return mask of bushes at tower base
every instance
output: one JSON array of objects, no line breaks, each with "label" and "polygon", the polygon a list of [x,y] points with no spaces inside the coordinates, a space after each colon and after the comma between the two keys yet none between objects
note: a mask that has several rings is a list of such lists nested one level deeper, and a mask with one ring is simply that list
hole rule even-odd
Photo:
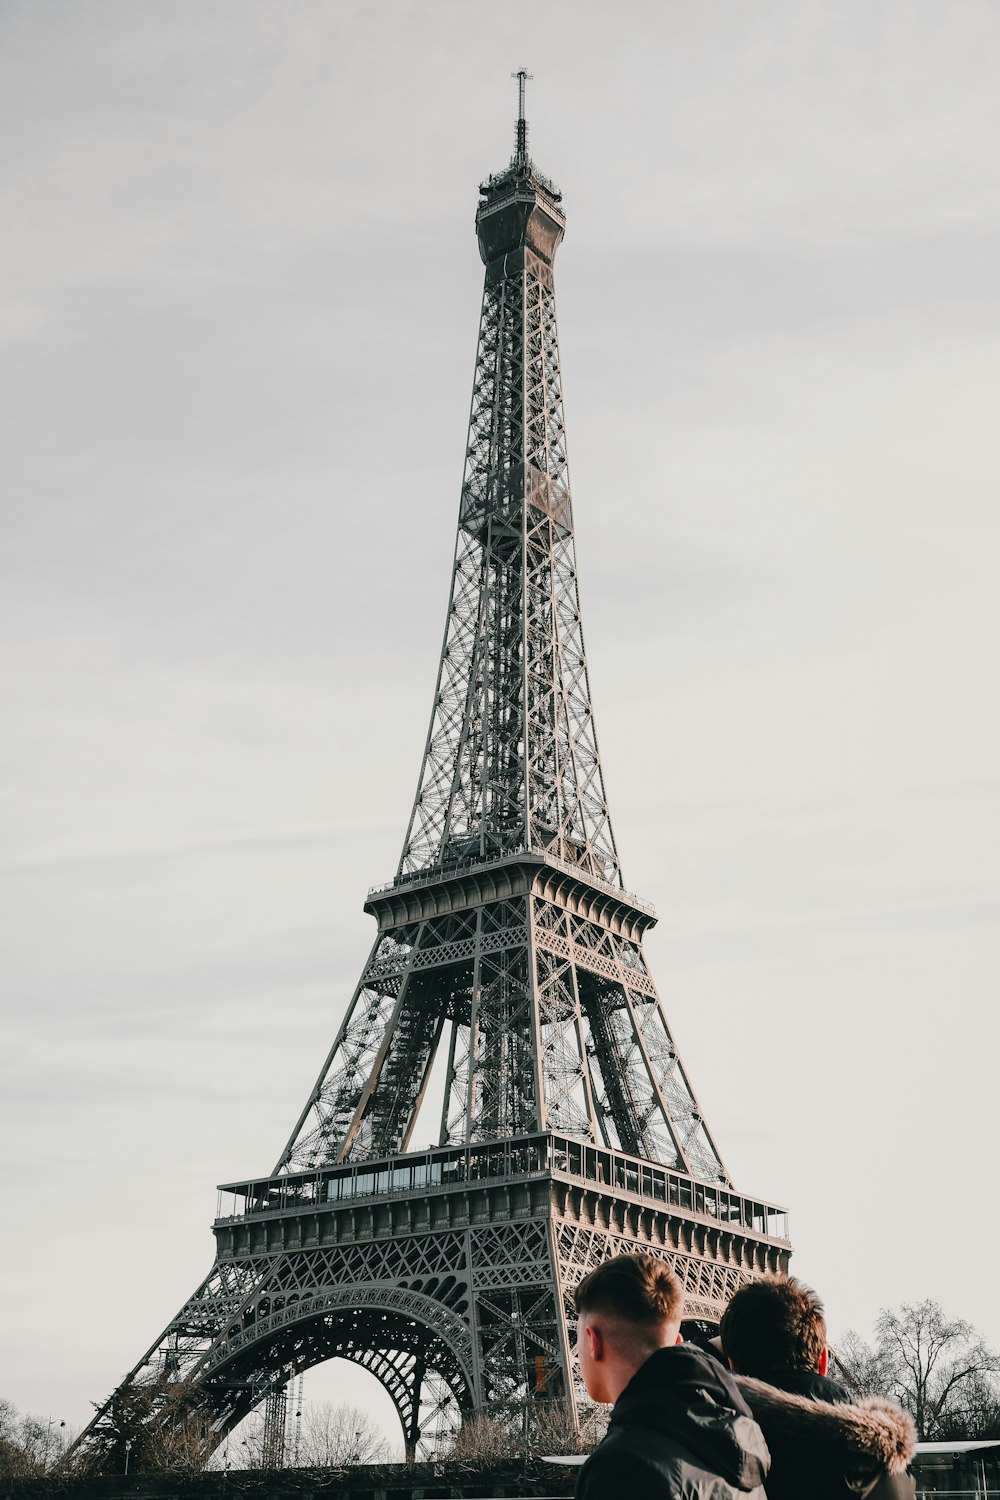
[{"label": "bushes at tower base", "polygon": [[159,1380],[136,1383],[119,1388],[113,1396],[87,1451],[79,1456],[74,1466],[76,1472],[94,1474],[196,1473],[204,1468],[218,1441],[202,1403],[196,1382]]},{"label": "bushes at tower base", "polygon": [[525,1408],[519,1405],[496,1409],[490,1413],[479,1413],[466,1419],[450,1447],[443,1456],[447,1462],[478,1469],[503,1464],[514,1458],[528,1458],[541,1455],[564,1455],[590,1452],[605,1430],[609,1409],[589,1406],[581,1411],[579,1428],[575,1425],[570,1407],[562,1402],[543,1402]]}]

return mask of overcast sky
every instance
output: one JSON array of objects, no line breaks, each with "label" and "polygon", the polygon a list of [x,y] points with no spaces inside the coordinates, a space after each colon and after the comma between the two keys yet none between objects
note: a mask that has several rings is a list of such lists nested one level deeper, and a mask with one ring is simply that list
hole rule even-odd
[{"label": "overcast sky", "polygon": [[374,936],[363,893],[394,873],[419,769],[447,600],[481,288],[473,224],[478,182],[510,158],[518,65],[529,67],[530,150],[564,191],[568,223],[557,283],[582,595],[598,727],[625,883],[659,908],[647,952],[695,1087],[737,1187],[789,1205],[797,1272],[826,1295],[832,1332],[869,1329],[880,1307],[930,1295],[1000,1346],[996,1164],[1000,862],[997,465],[1000,7],[964,0],[505,4],[250,0],[7,0],[0,12],[2,489],[0,877],[4,1194],[2,1395],[37,1413],[80,1424],[151,1343],[210,1267],[216,1183],[271,1169],[326,1053]]}]

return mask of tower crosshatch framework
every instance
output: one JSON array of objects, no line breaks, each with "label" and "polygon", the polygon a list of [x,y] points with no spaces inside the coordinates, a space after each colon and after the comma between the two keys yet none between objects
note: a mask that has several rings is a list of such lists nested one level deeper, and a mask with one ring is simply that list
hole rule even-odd
[{"label": "tower crosshatch framework", "polygon": [[[743,1280],[788,1266],[783,1210],[734,1190],[676,1050],[641,944],[656,914],[624,888],[605,795],[581,626],[552,267],[566,226],[559,192],[528,156],[522,69],[514,158],[481,187],[476,225],[485,281],[447,626],[418,788],[396,877],[365,900],[379,927],[374,946],[320,1076],[271,1174],[220,1188],[216,1261],[208,1276],[81,1436],[84,1451],[115,1452],[115,1403],[134,1386],[146,1387],[155,1424],[178,1380],[195,1392],[218,1440],[266,1399],[273,1452],[280,1454],[281,1394],[293,1376],[332,1356],[356,1361],[383,1382],[400,1416],[408,1454],[431,1453],[462,1417],[485,1408],[575,1404],[571,1293],[579,1278],[607,1255],[640,1248],[671,1261],[686,1285],[688,1316],[714,1319]],[[447,1062],[437,1147],[411,1150],[414,1128],[436,1056]]]}]

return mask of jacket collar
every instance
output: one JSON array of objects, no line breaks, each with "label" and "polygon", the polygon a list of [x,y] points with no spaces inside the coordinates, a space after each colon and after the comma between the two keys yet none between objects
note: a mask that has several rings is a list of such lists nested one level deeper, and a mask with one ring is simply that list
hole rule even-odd
[{"label": "jacket collar", "polygon": [[781,1390],[758,1380],[737,1376],[736,1384],[767,1439],[776,1449],[782,1441],[801,1440],[826,1451],[831,1461],[877,1465],[894,1474],[903,1472],[913,1455],[916,1443],[916,1430],[912,1418],[895,1404],[881,1397],[868,1396],[846,1404],[836,1404]]}]

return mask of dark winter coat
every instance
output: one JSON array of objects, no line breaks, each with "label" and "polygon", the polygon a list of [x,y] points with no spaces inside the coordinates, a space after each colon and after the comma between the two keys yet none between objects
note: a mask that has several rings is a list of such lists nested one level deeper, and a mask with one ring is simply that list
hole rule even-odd
[{"label": "dark winter coat", "polygon": [[796,1387],[790,1390],[740,1376],[736,1383],[764,1433],[772,1457],[771,1468],[765,1487],[768,1500],[901,1500],[913,1500],[916,1485],[906,1469],[915,1449],[916,1433],[912,1419],[895,1404],[875,1396],[851,1401],[845,1387],[818,1375],[798,1376],[790,1373],[781,1384]]},{"label": "dark winter coat", "polygon": [[[833,1404],[851,1404],[853,1395],[846,1386],[828,1375],[822,1375],[817,1371],[785,1371],[765,1382],[785,1392]],[[765,1379],[762,1373],[758,1378]]]},{"label": "dark winter coat", "polygon": [[607,1434],[581,1469],[576,1500],[708,1500],[766,1500],[761,1485],[768,1468],[768,1453],[761,1433],[728,1371],[693,1345],[683,1344],[657,1350],[639,1369],[614,1405]]}]

